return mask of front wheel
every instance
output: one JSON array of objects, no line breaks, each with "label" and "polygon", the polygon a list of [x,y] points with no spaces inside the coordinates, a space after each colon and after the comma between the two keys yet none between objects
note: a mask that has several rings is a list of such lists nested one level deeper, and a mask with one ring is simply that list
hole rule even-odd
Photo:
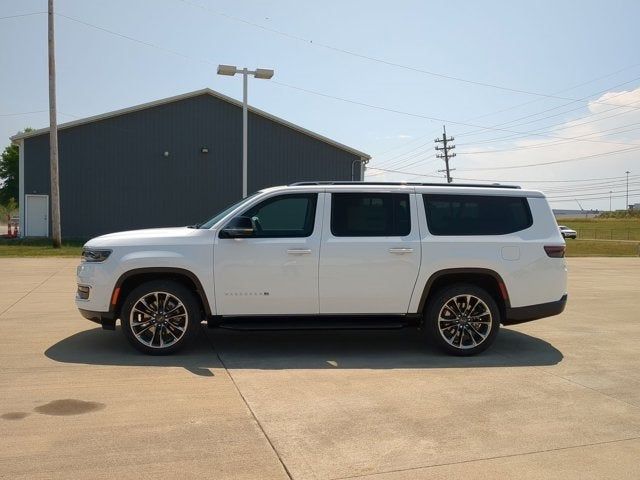
[{"label": "front wheel", "polygon": [[430,302],[424,318],[426,332],[435,345],[446,352],[454,355],[463,356],[473,355],[481,352],[488,348],[494,341],[500,329],[500,312],[496,303],[492,296],[483,289],[474,285],[461,284],[444,288],[436,293]]},{"label": "front wheel", "polygon": [[127,296],[121,311],[121,320],[123,332],[131,344],[141,352],[153,355],[162,355],[172,353],[185,346],[199,331],[201,327],[201,319],[199,305],[194,293],[178,282],[158,280],[145,283],[137,287]]}]

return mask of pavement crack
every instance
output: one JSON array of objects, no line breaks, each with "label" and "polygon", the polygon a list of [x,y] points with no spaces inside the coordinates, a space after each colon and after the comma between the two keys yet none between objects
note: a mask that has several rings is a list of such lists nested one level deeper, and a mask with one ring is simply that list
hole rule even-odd
[{"label": "pavement crack", "polygon": [[346,480],[367,477],[371,477],[375,475],[379,475],[427,469],[438,467],[450,466],[478,462],[500,459],[522,456],[526,456],[557,451],[562,451],[580,448],[631,441],[640,439],[640,436],[605,441],[561,447],[539,450],[510,454],[479,458],[460,461],[412,467],[362,474],[334,478],[330,480]]},{"label": "pavement crack", "polygon": [[[557,374],[542,367],[534,365],[531,365],[531,367],[541,372],[555,377],[570,383],[592,391],[608,398],[635,408],[640,408],[640,406],[626,401],[616,397],[603,392],[597,389],[583,384],[574,380],[572,380],[561,375]],[[502,353],[501,355],[508,359],[517,360],[517,357]]]},{"label": "pavement crack", "polygon": [[64,266],[62,268],[56,271],[49,276],[18,299],[7,307],[0,313],[0,317],[2,316],[17,304],[44,284],[52,278],[63,270],[64,270]]},{"label": "pavement crack", "polygon": [[616,397],[603,392],[597,389],[583,384],[574,380],[569,379],[561,375],[556,374],[540,367],[534,367],[544,373],[545,373],[553,376],[575,385],[588,389],[594,392],[616,401],[620,402],[632,407],[636,408],[640,408],[640,406],[626,401]]},{"label": "pavement crack", "polygon": [[231,380],[236,390],[258,426],[264,436],[289,479],[293,480],[293,476],[287,467],[278,451],[251,407],[235,380],[218,351],[210,335],[206,335],[207,340],[213,351],[227,374]]}]

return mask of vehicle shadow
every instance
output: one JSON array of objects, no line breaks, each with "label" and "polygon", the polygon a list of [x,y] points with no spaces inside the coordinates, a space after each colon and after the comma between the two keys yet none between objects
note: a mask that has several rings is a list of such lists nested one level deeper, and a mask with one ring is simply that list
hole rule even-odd
[{"label": "vehicle shadow", "polygon": [[421,338],[419,332],[412,328],[398,330],[356,331],[236,331],[204,328],[196,342],[181,352],[170,356],[149,356],[137,352],[127,343],[120,332],[107,332],[97,328],[75,334],[53,345],[44,352],[47,357],[57,362],[81,364],[130,366],[157,366],[182,367],[197,375],[212,376],[211,368],[226,367],[232,369],[328,369],[337,368],[360,369],[473,368],[554,365],[563,360],[562,353],[546,341],[504,327],[493,346],[482,354],[471,357],[456,357],[443,354]]},{"label": "vehicle shadow", "polygon": [[115,331],[106,331],[99,327],[76,333],[54,344],[44,352],[45,356],[54,361],[64,363],[111,366],[148,366],[181,367],[199,376],[213,376],[212,368],[218,368],[223,367],[204,334],[199,336],[190,346],[181,352],[173,355],[161,356],[146,355],[135,350],[127,341],[118,326]]}]

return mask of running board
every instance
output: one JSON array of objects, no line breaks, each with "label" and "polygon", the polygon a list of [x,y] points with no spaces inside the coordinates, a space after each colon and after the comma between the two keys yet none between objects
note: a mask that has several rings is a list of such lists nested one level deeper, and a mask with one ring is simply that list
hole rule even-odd
[{"label": "running board", "polygon": [[234,317],[236,318],[224,318],[215,326],[226,329],[233,330],[251,331],[255,330],[266,331],[291,330],[377,330],[399,329],[409,325],[408,320],[404,317],[383,317],[379,318],[365,317],[357,318],[349,317],[345,318],[335,317],[306,318],[302,317],[282,318],[283,317],[251,318]]}]

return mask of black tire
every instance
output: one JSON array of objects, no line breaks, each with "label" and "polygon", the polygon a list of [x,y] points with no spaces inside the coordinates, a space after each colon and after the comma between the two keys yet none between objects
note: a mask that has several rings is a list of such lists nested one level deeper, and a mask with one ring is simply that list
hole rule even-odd
[{"label": "black tire", "polygon": [[166,280],[158,280],[145,283],[135,288],[126,298],[123,304],[120,317],[123,332],[131,345],[141,352],[152,355],[165,355],[173,353],[184,347],[197,336],[201,329],[202,314],[199,302],[195,294],[190,290],[177,282]]},{"label": "black tire", "polygon": [[[439,290],[430,300],[424,316],[424,331],[432,343],[447,353],[459,356],[468,356],[477,354],[487,349],[494,341],[499,332],[501,319],[500,312],[495,300],[486,290],[471,284],[456,284]],[[470,296],[470,302],[466,302],[467,296]],[[455,346],[458,341],[460,346]]]}]

